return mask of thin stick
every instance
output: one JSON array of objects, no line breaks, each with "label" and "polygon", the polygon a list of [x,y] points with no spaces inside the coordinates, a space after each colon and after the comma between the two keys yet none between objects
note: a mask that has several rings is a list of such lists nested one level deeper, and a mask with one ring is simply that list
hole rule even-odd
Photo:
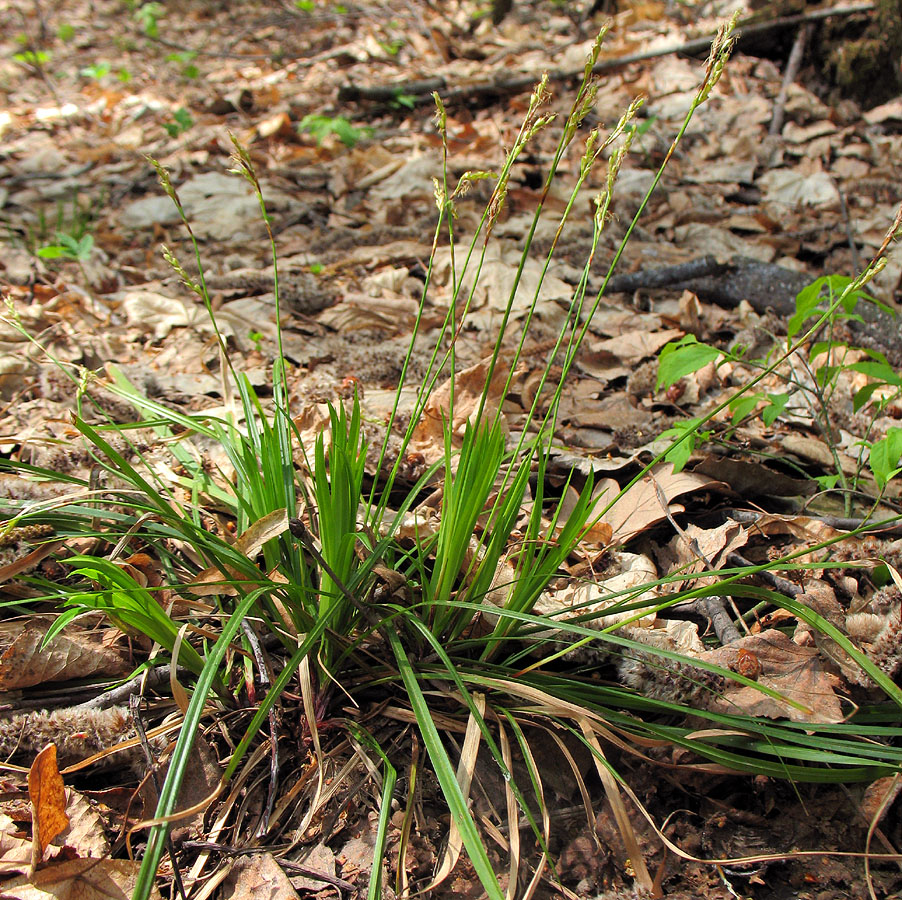
[{"label": "thin stick", "polygon": [[799,29],[788,59],[780,91],[774,105],[773,115],[768,133],[773,137],[781,134],[789,88],[795,81],[799,71],[807,42],[810,36],[813,26],[811,22],[806,22]]}]

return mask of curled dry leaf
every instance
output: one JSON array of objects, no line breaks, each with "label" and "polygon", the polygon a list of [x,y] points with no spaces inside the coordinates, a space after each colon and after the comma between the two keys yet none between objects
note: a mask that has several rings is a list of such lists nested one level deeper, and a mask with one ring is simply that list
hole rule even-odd
[{"label": "curled dry leaf", "polygon": [[[659,496],[666,497],[671,514],[682,512],[685,507],[672,501],[677,497],[694,492],[706,490],[724,491],[729,489],[723,483],[707,476],[685,471],[674,473],[672,465],[664,463],[657,466],[616,500],[600,519],[599,523],[607,523],[611,528],[614,540],[619,544],[624,542],[665,519],[667,513],[662,507]],[[596,483],[593,493],[596,499],[589,518],[593,518],[615,499],[620,490],[620,484],[614,480],[605,478]]]},{"label": "curled dry leaf", "polygon": [[861,811],[869,825],[874,821],[881,821],[902,792],[902,778],[898,774],[878,779],[869,785],[865,791],[861,804]]},{"label": "curled dry leaf", "polygon": [[27,869],[31,861],[32,850],[31,841],[19,831],[15,821],[5,813],[0,813],[0,873],[21,872]]},{"label": "curled dry leaf", "polygon": [[[288,512],[281,508],[263,516],[244,531],[235,542],[235,548],[249,559],[253,560],[267,541],[279,536],[288,529]],[[193,594],[201,596],[236,593],[236,589],[226,584],[222,569],[215,566],[204,570],[195,577],[187,587]],[[243,580],[243,576],[233,570],[234,577]]]},{"label": "curled dry leaf", "polygon": [[[605,614],[604,610],[619,605],[634,604],[643,599],[653,602],[657,595],[655,590],[643,590],[642,586],[658,577],[652,560],[643,554],[615,552],[611,568],[617,573],[597,581],[575,582],[558,591],[549,590],[539,597],[532,611],[536,614],[551,616],[560,621],[591,615],[596,617],[579,622],[584,626],[599,629],[636,616],[636,609]],[[490,603],[503,604],[515,576],[514,566],[509,561],[500,567],[495,579],[495,588],[486,598]],[[656,618],[652,612],[630,623],[639,627],[650,627]],[[497,621],[491,613],[485,613],[486,619],[491,622]],[[545,637],[549,632],[539,632],[534,637]]]},{"label": "curled dry leaf", "polygon": [[[728,520],[716,528],[703,528],[691,523],[670,541],[668,545],[661,549],[658,560],[663,570],[669,572],[700,572],[707,569],[709,565],[715,569],[723,567],[729,554],[744,547],[748,539],[748,531],[738,523],[732,520]],[[705,584],[712,583],[713,578],[700,579],[698,583]],[[694,587],[697,582],[687,583],[683,587]]]},{"label": "curled dry leaf", "polygon": [[110,855],[110,845],[106,835],[103,820],[82,792],[69,788],[68,804],[66,809],[70,825],[65,835],[65,845],[75,850],[79,857],[100,859]]}]

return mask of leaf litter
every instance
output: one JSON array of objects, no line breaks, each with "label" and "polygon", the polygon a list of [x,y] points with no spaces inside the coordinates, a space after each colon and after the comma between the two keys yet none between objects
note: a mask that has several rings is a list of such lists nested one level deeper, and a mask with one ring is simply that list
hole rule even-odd
[{"label": "leaf litter", "polygon": [[[504,88],[511,75],[580,71],[587,48],[562,4],[521,4],[495,29],[469,3],[276,8],[221,9],[197,3],[180,16],[162,13],[167,43],[158,44],[112,0],[19,14],[24,44],[4,35],[3,183],[0,204],[7,230],[1,274],[13,311],[54,357],[95,371],[112,362],[140,378],[140,390],[177,410],[211,412],[229,403],[207,317],[158,256],[157,244],[184,247],[169,198],[158,195],[143,153],[172,166],[210,266],[214,304],[236,360],[262,372],[275,351],[273,288],[256,200],[226,169],[229,127],[252,149],[273,221],[291,315],[283,320],[294,416],[310,440],[329,422],[322,405],[359,389],[371,442],[381,441],[385,390],[397,383],[430,253],[438,147],[425,106],[406,106],[406,87],[439,72],[447,89],[473,90],[480,102],[449,108],[453,174],[493,168],[516,134],[526,96]],[[588,341],[567,377],[550,479],[595,470],[596,521],[579,560],[571,561],[538,610],[562,617],[612,603],[616,610],[593,628],[631,620],[617,631],[633,648],[616,664],[619,680],[640,691],[667,697],[675,671],[644,666],[643,641],[737,672],[771,693],[693,668],[698,707],[799,722],[841,723],[869,682],[843,647],[800,619],[748,615],[740,638],[716,647],[706,618],[685,608],[642,616],[649,581],[656,600],[667,596],[666,579],[731,568],[737,552],[754,562],[804,551],[795,563],[844,562],[848,567],[815,571],[787,566],[796,599],[850,636],[890,678],[900,678],[898,589],[877,579],[899,556],[890,538],[842,538],[844,510],[811,488],[812,478],[853,477],[875,493],[859,441],[894,427],[897,402],[869,418],[853,401],[868,379],[846,369],[836,383],[828,428],[817,422],[817,359],[804,347],[763,383],[761,402],[797,385],[770,424],[725,410],[710,423],[717,443],[693,449],[682,473],[665,463],[631,485],[636,473],[658,454],[661,432],[717,406],[748,375],[747,361],[786,326],[759,302],[731,303],[725,286],[610,293],[590,317]],[[713,254],[721,264],[749,258],[806,276],[853,271],[878,248],[895,213],[902,134],[897,100],[864,111],[850,99],[820,98],[810,72],[788,87],[780,137],[766,136],[784,60],[735,55],[715,100],[700,109],[617,270],[641,274]],[[714,766],[685,767],[680,789],[612,749],[632,788],[662,820],[676,808],[669,837],[700,857],[746,856],[796,847],[862,847],[869,820],[835,790],[759,779],[754,788]],[[80,732],[93,731],[80,758],[134,738],[121,710],[112,727],[77,711],[52,682],[73,682],[85,701],[147,654],[70,626],[39,655],[40,618],[7,622],[12,636],[0,661],[9,730],[29,738],[3,743],[4,754],[26,764],[46,744],[71,751]],[[260,800],[250,790],[215,804],[193,851],[213,855],[225,897],[272,890],[312,895],[328,884],[361,891],[372,856],[366,798],[342,792],[289,845],[316,851],[224,866]],[[10,506],[92,490],[91,460],[73,444],[73,385],[61,382],[46,358],[5,323],[0,338],[3,454],[33,464],[50,465],[74,480],[63,486],[3,478]],[[699,63],[668,54],[613,68],[603,80],[596,114],[603,119],[644,91],[650,96],[597,256],[610,259],[695,91]],[[520,260],[520,248],[553,147],[541,133],[513,180],[465,330],[456,339],[455,436],[477,404],[488,354]],[[538,378],[591,243],[590,217],[576,217],[562,234],[529,332],[536,343],[514,372],[496,370],[492,397],[512,440],[539,390]],[[620,889],[631,880],[612,808],[603,806],[591,826],[570,823],[554,847],[566,897]],[[661,4],[637,4],[621,11],[604,54],[615,59],[713,32],[718,12],[703,4],[689,23]],[[128,896],[135,871],[126,858],[93,860],[78,838],[69,858],[36,868],[33,885],[6,883],[3,896],[42,896],[70,881],[88,896]],[[746,345],[748,358],[687,373],[667,389],[657,387],[655,359],[662,347],[687,333],[720,346]],[[4,599],[15,605],[34,595],[20,575],[60,576],[40,534],[3,534]],[[410,478],[441,457],[449,387],[438,383],[415,433]],[[436,797],[425,789],[408,858],[412,875],[427,882],[441,856]],[[669,862],[667,896],[729,896],[733,888],[708,867]],[[798,860],[783,873],[766,868],[738,870],[743,892],[811,884],[809,864]],[[451,260],[439,251],[422,347],[440,324],[456,278]],[[88,228],[94,249],[83,265],[40,258],[40,246]],[[29,864],[13,844],[45,843],[41,829],[3,814],[3,861]],[[824,897],[865,891],[857,864],[835,859],[821,877]],[[871,289],[884,300],[899,294],[902,256],[895,245]],[[435,896],[480,894],[465,855]],[[389,84],[394,103],[338,101],[339,89]],[[486,195],[478,183],[459,207],[458,229],[472,232]],[[54,84],[36,56],[13,60],[42,39],[53,44]],[[635,822],[645,861],[665,864],[652,832]],[[550,212],[562,211],[572,161],[545,199]],[[648,754],[665,766],[687,762],[678,747],[648,747]],[[135,416],[119,395],[99,394],[116,422]],[[138,820],[127,812],[106,818],[110,843]],[[88,58],[109,60],[109,74],[94,79],[80,74]],[[556,812],[564,821],[579,779],[562,786]],[[313,113],[332,124],[314,133],[295,126]],[[414,534],[435,507],[434,500],[412,512]],[[897,818],[882,837],[891,848],[902,844]],[[541,226],[533,250],[555,241],[554,227]],[[897,366],[900,347],[869,335]],[[310,796],[302,775],[286,805]],[[526,286],[538,273],[539,254],[526,261]],[[558,767],[556,750],[545,750],[539,767]],[[221,751],[228,729],[209,718]],[[893,871],[883,869],[880,891],[894,890]],[[482,755],[472,776],[491,783]],[[360,753],[345,763],[360,775],[366,767]],[[589,290],[601,287],[602,267],[589,273]],[[890,480],[883,500],[896,504],[899,488]],[[211,773],[194,798],[214,793]],[[429,360],[414,354],[415,377]],[[795,817],[823,825],[786,826]]]}]

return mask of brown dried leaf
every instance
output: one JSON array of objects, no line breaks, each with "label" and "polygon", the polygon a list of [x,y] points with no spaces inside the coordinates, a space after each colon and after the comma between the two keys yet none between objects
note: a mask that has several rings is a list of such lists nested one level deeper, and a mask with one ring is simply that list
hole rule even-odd
[{"label": "brown dried leaf", "polygon": [[69,828],[65,836],[65,845],[74,849],[80,858],[103,858],[109,855],[110,847],[102,818],[87,799],[81,792],[69,789],[67,812],[69,820]]},{"label": "brown dried leaf", "polygon": [[623,363],[636,364],[642,360],[654,356],[666,344],[683,336],[684,331],[680,329],[665,329],[655,332],[650,332],[645,329],[624,332],[608,339],[592,341],[586,347],[590,365],[596,355],[603,359],[610,356]]},{"label": "brown dried leaf", "polygon": [[[32,884],[26,883],[24,877],[17,878],[0,885],[0,900],[45,900],[49,897],[66,898],[73,900],[129,900],[133,892],[140,864],[129,860],[98,859],[75,859],[46,866],[36,873]],[[154,900],[162,900],[157,888],[153,885],[150,896]]]},{"label": "brown dried leaf", "polygon": [[[603,515],[600,521],[611,525],[614,541],[624,542],[667,517],[659,499],[659,492],[667,499],[671,514],[682,512],[685,507],[672,502],[674,498],[691,492],[705,490],[726,490],[726,485],[707,476],[686,471],[674,473],[670,464],[660,464],[634,485]],[[594,509],[599,512],[610,502],[620,489],[612,479],[606,479],[597,485],[593,492],[597,498]]]},{"label": "brown dried leaf", "polygon": [[[612,553],[611,576],[602,576],[596,581],[570,582],[561,591],[548,590],[538,598],[533,611],[542,615],[551,615],[562,621],[578,616],[594,614],[597,618],[581,622],[588,627],[605,628],[617,622],[631,619],[637,615],[636,608],[626,611],[620,610],[607,615],[602,614],[610,607],[637,603],[643,600],[652,602],[658,597],[658,590],[654,588],[643,589],[645,585],[655,580],[658,574],[651,560],[645,555],[618,551]],[[644,615],[631,624],[638,627],[652,627],[656,615],[652,612]]]},{"label": "brown dried leaf", "polygon": [[0,872],[25,871],[31,862],[32,850],[31,841],[19,831],[15,821],[5,813],[0,813]]},{"label": "brown dried leaf", "polygon": [[9,691],[55,681],[67,681],[97,674],[118,675],[128,670],[125,660],[115,651],[102,645],[100,635],[87,632],[72,624],[45,648],[41,646],[47,631],[52,623],[50,619],[31,617],[27,621],[15,620],[0,624],[0,647],[5,648],[0,657],[0,690]]},{"label": "brown dried leaf", "polygon": [[893,805],[902,790],[902,778],[898,774],[878,779],[869,785],[866,790],[861,802],[861,810],[868,824],[872,823],[875,819],[879,822]]},{"label": "brown dried leaf", "polygon": [[[199,735],[191,749],[175,813],[186,814],[177,819],[173,826],[183,834],[187,833],[194,837],[202,837],[204,814],[207,807],[216,797],[221,781],[222,770],[215,754],[206,740]],[[152,784],[146,781],[142,789],[144,799],[150,809],[155,808],[158,798]],[[165,768],[160,776],[165,777]]]},{"label": "brown dried leaf", "polygon": [[[288,514],[285,509],[274,511],[260,518],[241,534],[234,543],[235,548],[249,559],[254,559],[262,547],[267,541],[284,533],[288,528]],[[199,596],[214,594],[234,594],[235,590],[224,583],[225,577],[221,568],[214,566],[199,573],[187,586],[192,593]],[[229,567],[225,568],[237,578],[244,578]]]},{"label": "brown dried leaf", "polygon": [[[432,392],[424,410],[422,418],[415,430],[410,446],[411,450],[422,453],[426,462],[430,464],[442,458],[444,454],[444,426],[450,415],[451,383],[450,378]],[[478,410],[489,369],[489,360],[484,360],[456,374],[454,381],[454,402],[453,419],[450,423],[454,445],[459,447],[466,425]],[[484,411],[484,418],[490,421],[500,407],[509,370],[504,364],[499,363],[493,372]],[[502,425],[506,424],[502,416]]]},{"label": "brown dried leaf", "polygon": [[712,703],[712,708],[718,712],[789,719],[802,722],[834,723],[845,720],[839,700],[835,693],[833,679],[823,670],[818,649],[797,646],[788,636],[777,630],[768,630],[760,634],[747,636],[728,645],[703,654],[702,660],[738,671],[741,651],[753,654],[760,665],[759,683],[804,706],[807,710],[801,710],[764,694],[752,687],[728,681],[722,696]]},{"label": "brown dried leaf", "polygon": [[28,775],[28,786],[32,807],[33,832],[31,872],[42,861],[44,853],[51,842],[69,826],[69,819],[66,813],[66,793],[62,778],[57,767],[57,748],[52,742],[42,749],[33,762]]},{"label": "brown dried leaf", "polygon": [[[296,900],[298,895],[288,877],[273,856],[269,853],[263,853],[253,857],[238,860],[224,882],[219,896],[224,900]],[[314,883],[313,890],[320,890],[325,886],[321,883]]]},{"label": "brown dried leaf", "polygon": [[[666,547],[662,548],[658,558],[663,571],[700,572],[707,569],[709,565],[715,569],[723,567],[729,554],[740,549],[747,543],[748,533],[743,526],[731,519],[715,528],[703,529],[691,523],[684,529],[682,534],[675,535]],[[683,586],[688,587],[694,586],[697,582],[687,583]],[[709,583],[704,578],[700,583]]]}]

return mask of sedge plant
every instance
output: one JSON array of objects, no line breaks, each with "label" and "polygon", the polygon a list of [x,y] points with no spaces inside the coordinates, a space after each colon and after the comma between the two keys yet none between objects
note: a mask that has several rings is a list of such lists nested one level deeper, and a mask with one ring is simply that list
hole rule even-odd
[{"label": "sedge plant", "polygon": [[[537,287],[510,359],[505,338],[547,193],[596,98],[593,74],[604,33],[596,41],[554,154],[473,413],[459,430],[454,410],[465,388],[458,379],[456,348],[516,160],[537,132],[550,127],[547,82],[538,85],[475,234],[460,248],[453,213],[467,185],[488,173],[467,173],[454,188],[449,184],[445,113],[437,97],[437,121],[444,148],[442,176],[436,183],[438,222],[421,302],[388,427],[374,437],[361,399],[331,405],[328,423],[310,445],[291,416],[281,334],[278,262],[270,230],[279,341],[272,377],[272,401],[265,403],[235,364],[213,314],[198,245],[168,172],[157,166],[163,188],[176,205],[195,250],[196,277],[167,249],[165,257],[210,313],[220,354],[225,414],[183,414],[140,392],[111,365],[102,388],[131,403],[138,415],[133,427],[114,423],[90,406],[97,378],[73,372],[80,402],[76,421],[106,482],[101,487],[74,478],[73,495],[9,508],[8,528],[50,523],[58,540],[93,535],[100,550],[60,558],[69,575],[63,584],[32,577],[33,586],[65,607],[56,631],[77,616],[104,612],[117,627],[145,634],[192,677],[192,688],[142,860],[134,897],[144,900],[151,894],[198,726],[208,710],[225,711],[241,699],[243,659],[253,657],[255,635],[269,635],[276,671],[231,750],[218,795],[265,756],[262,729],[289,693],[298,697],[317,772],[297,831],[302,834],[335,789],[326,785],[329,749],[322,726],[340,697],[360,706],[391,702],[407,711],[451,816],[448,847],[428,888],[447,876],[464,850],[491,900],[505,897],[469,800],[481,748],[503,777],[512,887],[525,865],[519,845],[519,819],[525,817],[541,850],[526,892],[549,874],[551,820],[530,737],[540,731],[567,751],[560,734],[588,749],[620,829],[640,888],[653,884],[624,804],[638,801],[609,760],[606,746],[644,758],[642,748],[659,741],[686,748],[708,765],[797,781],[863,781],[899,770],[902,751],[890,741],[902,691],[832,623],[777,591],[748,583],[750,574],[795,566],[793,555],[757,567],[719,571],[716,585],[681,572],[607,597],[607,609],[633,619],[711,595],[783,608],[833,640],[877,684],[885,699],[844,723],[774,721],[708,710],[692,702],[693,691],[650,697],[594,676],[588,668],[554,666],[564,654],[590,643],[608,657],[631,654],[703,691],[716,692],[719,679],[731,679],[780,699],[779,692],[717,665],[639,643],[589,609],[539,613],[536,606],[599,516],[592,477],[571,477],[562,493],[547,488],[556,417],[566,378],[604,289],[593,300],[585,295],[620,165],[634,135],[634,103],[609,133],[589,132],[576,183],[543,266],[543,278],[577,198],[607,150],[609,167],[595,205],[593,244],[551,357],[562,353],[564,374],[554,380],[549,362],[519,438],[505,434],[498,400],[506,393],[540,296]],[[368,770],[379,808],[369,897],[379,896],[393,802],[401,765],[409,779],[402,835],[409,835],[415,781],[426,760],[401,760],[388,743],[351,716],[335,716],[343,744]],[[454,256],[450,303],[411,411],[402,409],[402,392],[420,334],[440,239],[447,232]],[[441,380],[447,380],[441,451],[409,485],[400,477],[403,460]],[[122,557],[124,548],[135,545],[154,549],[168,592],[195,610],[193,633],[163,606]],[[671,157],[693,114],[715,86],[732,46],[732,23],[718,35],[694,104],[667,157]],[[248,152],[235,141],[235,169],[254,189],[268,230],[264,195]],[[133,435],[150,433],[175,461],[168,469],[148,459]],[[421,496],[438,488],[441,496],[433,525],[416,517]],[[24,476],[53,478],[52,470],[0,461]],[[287,813],[279,804],[256,834],[274,833]],[[676,437],[675,448],[698,437],[705,420]],[[447,721],[459,722],[465,741],[456,751]],[[589,793],[575,763],[572,770],[591,814]],[[222,452],[211,462],[201,448],[212,444]],[[233,524],[234,536],[215,524],[224,518]],[[572,485],[577,502],[563,503]],[[609,262],[608,279],[624,248]]]}]

